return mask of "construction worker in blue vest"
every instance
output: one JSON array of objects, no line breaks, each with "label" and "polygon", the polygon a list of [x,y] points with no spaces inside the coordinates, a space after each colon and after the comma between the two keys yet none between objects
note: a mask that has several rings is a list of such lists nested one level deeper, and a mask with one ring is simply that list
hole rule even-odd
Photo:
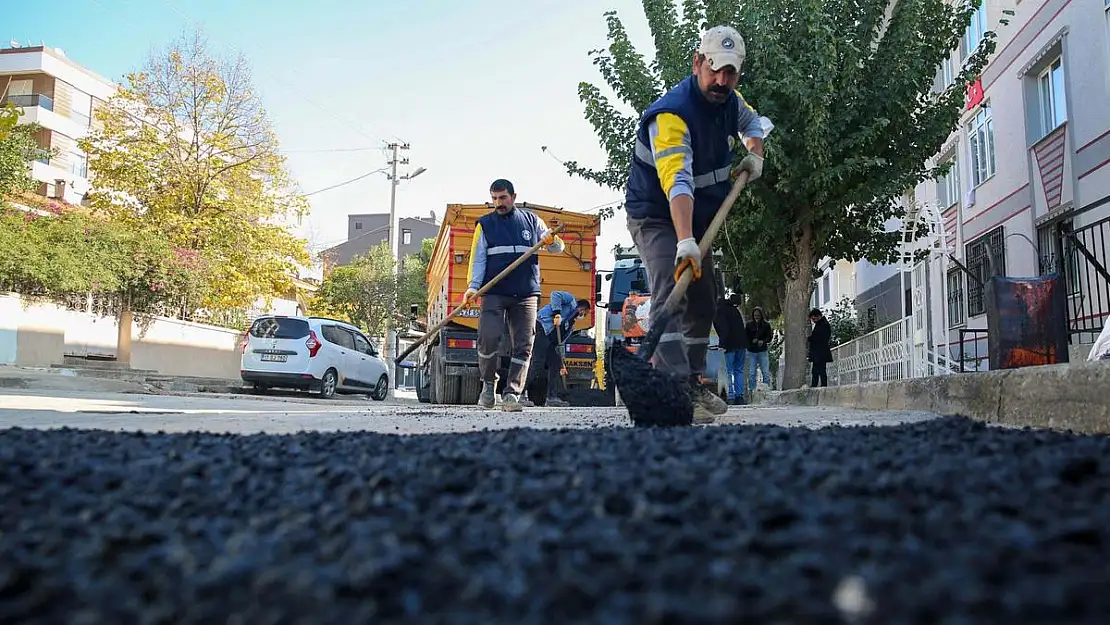
[{"label": "construction worker in blue vest", "polygon": [[[695,277],[688,289],[683,312],[665,329],[652,361],[654,367],[685,379],[695,407],[694,420],[698,424],[711,423],[727,410],[727,404],[703,384],[709,338],[716,311],[716,293],[711,252],[703,258],[697,244],[731,188],[732,179],[742,171],[749,172],[749,183],[761,177],[763,162],[763,139],[772,126],[737,91],[738,77],[746,56],[744,40],[734,28],[719,25],[705,32],[693,57],[693,73],[645,109],[638,126],[627,187],[625,205],[628,229],[647,270],[651,297],[649,324],[654,322],[684,268],[691,267]],[[734,148],[741,138],[748,151],[736,168],[732,167]]]},{"label": "construction worker in blue vest", "polygon": [[564,372],[564,366],[561,350],[573,328],[575,320],[590,310],[590,301],[585,299],[577,299],[570,292],[558,290],[551,293],[550,302],[537,311],[536,331],[529,376],[534,380],[540,379],[541,372],[546,372],[547,382],[546,406],[555,407],[565,407],[570,404],[560,396],[564,390],[561,383]]},{"label": "construction worker in blue vest", "polygon": [[[531,359],[539,298],[541,294],[539,258],[534,254],[484,293],[479,318],[478,355],[479,374],[483,384],[477,405],[487,409],[494,408],[497,381],[498,351],[502,336],[507,330],[511,341],[511,356],[507,382],[501,397],[503,411],[520,411],[523,407],[520,400]],[[516,205],[516,193],[510,180],[498,179],[491,184],[490,195],[495,209],[478,219],[473,237],[468,275],[468,288],[464,294],[464,304],[472,301],[481,287],[520,257],[538,242],[542,241],[546,250],[553,253],[562,253],[564,242],[553,233],[539,216]]]}]

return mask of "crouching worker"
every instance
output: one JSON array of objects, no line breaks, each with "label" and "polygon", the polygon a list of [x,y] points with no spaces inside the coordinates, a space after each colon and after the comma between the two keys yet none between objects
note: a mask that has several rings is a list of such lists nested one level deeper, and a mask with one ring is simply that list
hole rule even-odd
[{"label": "crouching worker", "polygon": [[[498,350],[503,335],[508,331],[511,344],[510,364],[502,398],[502,408],[507,411],[521,411],[520,397],[528,371],[534,338],[538,300],[541,294],[539,258],[534,254],[484,293],[479,320],[478,353],[479,374],[484,384],[477,405],[489,409],[494,407],[497,382]],[[492,182],[490,193],[495,209],[478,219],[474,232],[468,276],[469,287],[464,295],[464,303],[473,300],[480,288],[519,258],[535,244],[542,241],[545,249],[553,253],[562,253],[564,242],[552,233],[543,220],[533,213],[515,205],[516,196],[512,183],[502,178]]]},{"label": "crouching worker", "polygon": [[546,372],[547,386],[546,406],[563,407],[570,405],[565,399],[559,396],[566,392],[561,383],[565,369],[562,356],[562,347],[572,330],[577,317],[586,313],[590,307],[590,302],[584,299],[578,300],[568,291],[552,291],[550,302],[538,311],[529,377],[533,380],[539,380]]}]

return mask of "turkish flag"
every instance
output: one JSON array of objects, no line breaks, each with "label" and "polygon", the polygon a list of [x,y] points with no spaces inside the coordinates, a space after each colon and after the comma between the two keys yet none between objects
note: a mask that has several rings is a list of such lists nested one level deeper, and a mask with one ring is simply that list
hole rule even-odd
[{"label": "turkish flag", "polygon": [[966,110],[969,110],[978,105],[983,101],[985,96],[981,81],[982,80],[978,78],[968,86]]}]

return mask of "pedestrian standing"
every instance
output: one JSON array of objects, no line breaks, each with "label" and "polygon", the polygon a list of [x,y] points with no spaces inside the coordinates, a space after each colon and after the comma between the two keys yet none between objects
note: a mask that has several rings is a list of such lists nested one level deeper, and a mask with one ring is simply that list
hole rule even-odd
[{"label": "pedestrian standing", "polygon": [[758,306],[753,309],[752,318],[746,325],[746,332],[748,339],[747,359],[749,382],[749,391],[754,392],[757,385],[757,372],[761,371],[764,384],[770,387],[771,383],[769,371],[769,345],[773,338],[773,331],[769,323],[764,317],[764,309]]},{"label": "pedestrian standing", "polygon": [[745,400],[743,373],[748,343],[746,329],[742,314],[734,303],[722,297],[718,301],[717,311],[714,323],[719,339],[719,346],[725,353],[724,363],[729,378],[728,393],[728,402],[734,405],[742,405]]},{"label": "pedestrian standing", "polygon": [[811,381],[811,387],[824,387],[828,386],[827,364],[832,361],[831,346],[831,326],[820,309],[814,308],[809,313],[809,320],[813,323],[812,330],[808,339],[808,359],[812,362]]},{"label": "pedestrian standing", "polygon": [[[498,349],[504,333],[508,330],[512,348],[508,378],[502,397],[502,408],[507,411],[521,411],[520,400],[530,361],[534,336],[538,300],[541,294],[539,258],[534,254],[488,290],[482,298],[479,321],[478,354],[479,372],[483,385],[477,405],[488,409],[494,406],[497,381]],[[537,242],[543,242],[545,250],[560,254],[564,248],[563,240],[555,236],[540,217],[516,205],[516,193],[510,180],[498,179],[491,184],[490,195],[495,209],[478,219],[473,236],[468,281],[469,287],[464,294],[464,303],[473,300],[480,288],[519,258]]]}]

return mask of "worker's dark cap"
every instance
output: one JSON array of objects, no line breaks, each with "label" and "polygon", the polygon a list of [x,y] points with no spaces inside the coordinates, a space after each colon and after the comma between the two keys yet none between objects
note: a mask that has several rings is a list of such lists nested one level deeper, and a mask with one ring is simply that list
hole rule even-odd
[{"label": "worker's dark cap", "polygon": [[514,187],[512,183],[505,179],[497,179],[492,183],[490,187],[490,191],[498,191],[502,190],[506,191],[511,194],[515,193]]}]

